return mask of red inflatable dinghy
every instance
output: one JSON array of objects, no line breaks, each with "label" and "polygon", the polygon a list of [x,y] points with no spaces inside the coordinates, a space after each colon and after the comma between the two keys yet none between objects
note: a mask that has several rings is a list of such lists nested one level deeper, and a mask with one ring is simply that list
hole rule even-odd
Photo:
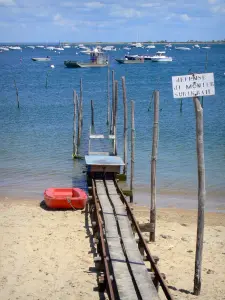
[{"label": "red inflatable dinghy", "polygon": [[67,209],[71,208],[82,209],[86,206],[87,197],[86,193],[82,190],[78,188],[48,188],[44,193],[44,198],[46,205],[50,208],[62,208]]}]

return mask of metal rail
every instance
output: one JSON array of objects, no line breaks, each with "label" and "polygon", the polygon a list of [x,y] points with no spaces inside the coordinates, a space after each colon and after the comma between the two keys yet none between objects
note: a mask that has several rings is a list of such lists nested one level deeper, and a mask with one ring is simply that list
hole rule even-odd
[{"label": "metal rail", "polygon": [[[92,206],[91,210],[95,217],[97,229],[100,237],[100,241],[101,251],[100,249],[101,254],[104,265],[105,281],[105,285],[108,289],[109,298],[112,300],[118,299],[118,292],[115,285],[112,281],[112,277],[110,273],[111,269],[111,264],[108,253],[108,249],[107,242],[104,235],[103,223],[101,215],[101,210],[100,203],[96,195],[96,187],[95,182],[92,178]],[[153,281],[157,289],[159,283],[165,295],[168,300],[173,300],[169,290],[163,278],[161,273],[160,273],[155,261],[151,254],[145,241],[135,218],[128,203],[125,198],[114,177],[113,181],[116,188],[118,194],[122,202],[125,206],[127,211],[128,217],[130,219],[132,228],[135,230],[139,238],[139,249],[142,248],[141,254],[146,254],[146,258],[150,263],[151,269],[154,273],[154,277],[155,277]],[[134,286],[137,284],[134,282]]]}]

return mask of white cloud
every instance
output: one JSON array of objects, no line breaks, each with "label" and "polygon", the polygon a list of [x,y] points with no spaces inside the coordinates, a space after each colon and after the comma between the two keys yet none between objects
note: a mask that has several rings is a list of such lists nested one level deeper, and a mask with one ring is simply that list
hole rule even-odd
[{"label": "white cloud", "polygon": [[139,11],[135,9],[131,8],[125,8],[119,5],[112,5],[111,11],[110,14],[112,16],[119,17],[130,18],[141,17],[142,13]]},{"label": "white cloud", "polygon": [[160,6],[160,3],[156,3],[158,2],[154,3],[143,3],[139,5],[140,7],[147,8]]},{"label": "white cloud", "polygon": [[213,4],[217,2],[217,0],[208,0],[209,5],[210,4]]},{"label": "white cloud", "polygon": [[0,0],[0,6],[15,6],[16,4],[14,0]]},{"label": "white cloud", "polygon": [[181,20],[184,21],[189,21],[192,19],[186,14],[181,14],[180,17]]},{"label": "white cloud", "polygon": [[214,6],[211,8],[212,12],[217,13],[225,13],[225,5],[221,5],[223,4],[215,6]]},{"label": "white cloud", "polygon": [[103,3],[99,2],[86,2],[88,3],[84,3],[84,6],[88,8],[94,9],[101,8],[105,6]]}]

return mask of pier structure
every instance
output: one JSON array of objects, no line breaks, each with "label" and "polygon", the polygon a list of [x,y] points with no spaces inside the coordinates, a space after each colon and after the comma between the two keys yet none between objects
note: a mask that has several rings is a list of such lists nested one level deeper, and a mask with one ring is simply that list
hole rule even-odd
[{"label": "pier structure", "polygon": [[[160,299],[158,292],[159,287],[161,287],[166,299],[173,299],[166,284],[164,275],[160,273],[157,264],[158,258],[152,256],[144,239],[137,222],[132,212],[132,208],[126,199],[117,182],[116,175],[120,173],[120,169],[124,166],[124,162],[119,156],[115,155],[115,145],[116,143],[114,135],[105,136],[100,134],[96,135],[90,133],[89,140],[89,151],[85,158],[89,188],[89,198],[88,209],[92,223],[94,240],[97,246],[97,255],[94,259],[98,270],[98,283],[100,292],[107,291],[110,300],[114,300],[118,299],[125,300],[151,299],[152,300]],[[91,141],[94,139],[109,139],[113,141],[113,152],[93,152],[91,149]]]}]

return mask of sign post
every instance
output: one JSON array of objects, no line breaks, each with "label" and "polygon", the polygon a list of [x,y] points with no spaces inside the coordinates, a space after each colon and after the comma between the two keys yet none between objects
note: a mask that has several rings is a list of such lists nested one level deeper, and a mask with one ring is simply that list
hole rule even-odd
[{"label": "sign post", "polygon": [[199,100],[197,96],[209,96],[215,94],[214,77],[214,73],[207,73],[203,74],[194,74],[182,76],[176,76],[172,77],[173,90],[173,94],[174,98],[184,98],[193,97],[194,104],[196,117],[196,143],[197,153],[198,175],[198,218],[197,231],[196,248],[195,263],[194,286],[194,295],[200,295],[201,287],[201,280],[202,258],[203,247],[204,229],[204,209],[206,192],[205,189],[205,174],[204,151],[203,122],[203,110]]}]

